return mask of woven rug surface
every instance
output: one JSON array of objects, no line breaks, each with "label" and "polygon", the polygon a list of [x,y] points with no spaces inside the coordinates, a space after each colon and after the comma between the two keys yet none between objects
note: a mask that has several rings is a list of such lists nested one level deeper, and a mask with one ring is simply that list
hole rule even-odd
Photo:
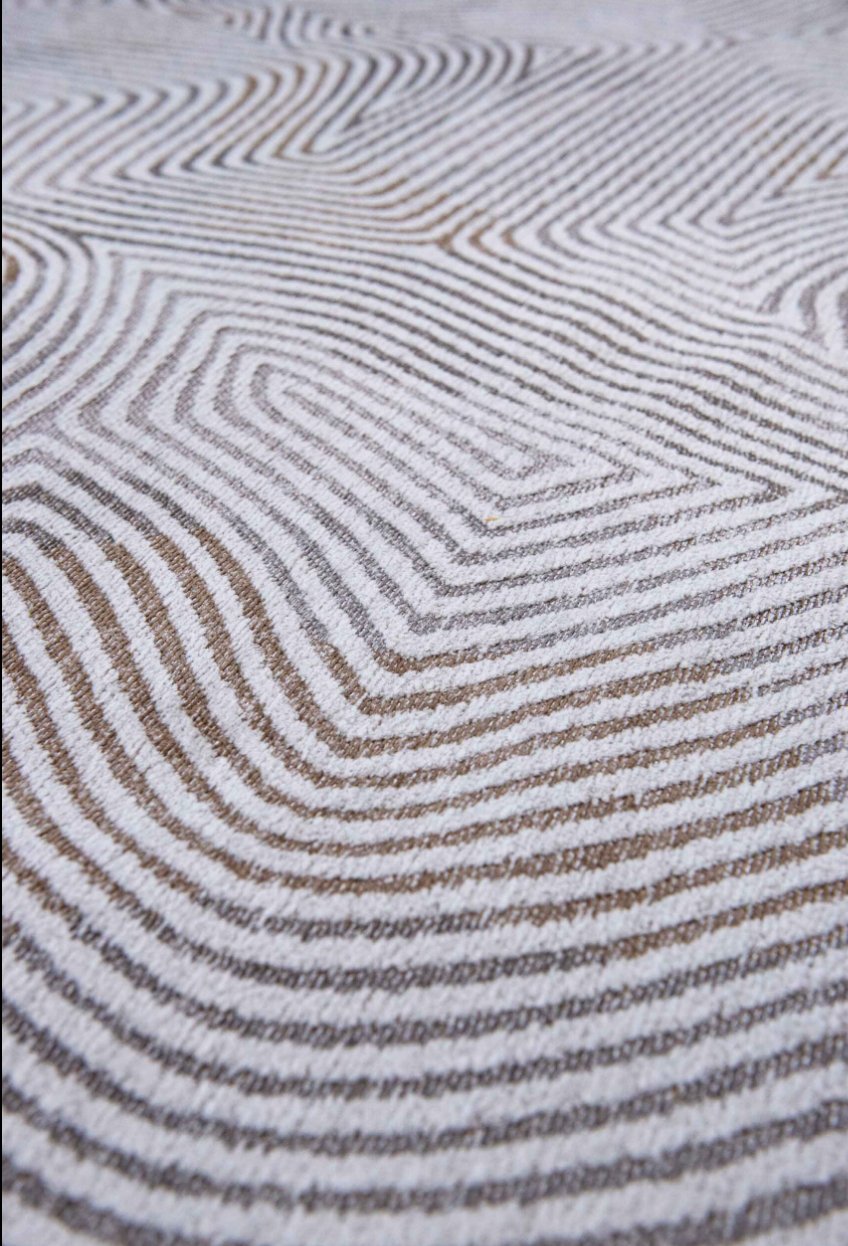
[{"label": "woven rug surface", "polygon": [[18,0],[5,7],[4,444],[4,1246],[722,1246],[843,1246],[848,1240],[848,763],[848,3],[836,0],[329,0],[317,9],[259,0]]}]

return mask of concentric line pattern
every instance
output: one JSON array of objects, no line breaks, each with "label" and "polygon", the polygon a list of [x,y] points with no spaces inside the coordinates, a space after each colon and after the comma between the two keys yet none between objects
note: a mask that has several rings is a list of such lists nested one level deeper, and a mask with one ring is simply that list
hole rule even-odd
[{"label": "concentric line pattern", "polygon": [[8,5],[5,133],[4,1068],[4,1246],[715,1246],[729,1242],[834,1246],[848,1241],[848,814],[848,259],[848,6],[841,0],[328,1],[323,13],[264,0],[46,1]]}]

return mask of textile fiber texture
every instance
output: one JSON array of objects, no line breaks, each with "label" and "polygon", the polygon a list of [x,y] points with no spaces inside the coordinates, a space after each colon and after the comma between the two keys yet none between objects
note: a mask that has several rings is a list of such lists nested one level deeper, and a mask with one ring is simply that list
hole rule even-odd
[{"label": "textile fiber texture", "polygon": [[316,9],[266,0],[8,0],[4,7],[4,1246],[846,1246],[848,1233],[848,1],[829,0],[318,0]]}]

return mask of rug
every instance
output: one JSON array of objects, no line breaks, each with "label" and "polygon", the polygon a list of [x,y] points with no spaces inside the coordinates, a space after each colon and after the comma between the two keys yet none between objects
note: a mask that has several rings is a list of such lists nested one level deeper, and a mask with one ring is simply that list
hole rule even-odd
[{"label": "rug", "polygon": [[5,9],[4,446],[4,1246],[720,1246],[842,1246],[848,1239],[848,801],[848,182],[848,5],[838,0],[324,0],[316,9],[263,0],[11,0]]}]

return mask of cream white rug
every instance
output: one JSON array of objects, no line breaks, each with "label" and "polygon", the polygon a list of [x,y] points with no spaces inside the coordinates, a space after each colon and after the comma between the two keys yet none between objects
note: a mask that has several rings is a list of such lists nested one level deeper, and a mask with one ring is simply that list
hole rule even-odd
[{"label": "cream white rug", "polygon": [[848,658],[848,6],[841,0],[360,0],[307,9],[258,0],[65,1],[8,5],[5,143],[5,1075],[4,1246],[718,1246],[841,1246],[848,1241],[846,662]]}]

